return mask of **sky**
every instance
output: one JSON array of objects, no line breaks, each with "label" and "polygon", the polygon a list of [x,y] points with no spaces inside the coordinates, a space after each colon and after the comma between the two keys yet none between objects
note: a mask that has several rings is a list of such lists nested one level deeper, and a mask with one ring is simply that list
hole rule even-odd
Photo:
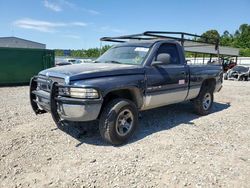
[{"label": "sky", "polygon": [[13,36],[46,44],[47,48],[52,49],[85,49],[100,46],[100,38],[104,36],[117,36],[127,34],[141,33],[147,30],[172,31],[179,31],[200,34],[210,29],[215,29],[222,33],[226,30],[232,33],[243,23],[250,24],[250,0],[152,0],[59,0],[0,0],[0,37]]}]

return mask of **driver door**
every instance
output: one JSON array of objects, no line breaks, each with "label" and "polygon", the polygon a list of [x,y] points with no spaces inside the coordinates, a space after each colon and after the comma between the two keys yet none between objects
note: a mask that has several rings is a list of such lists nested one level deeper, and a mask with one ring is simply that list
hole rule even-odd
[{"label": "driver door", "polygon": [[170,55],[170,64],[152,65],[146,68],[147,85],[146,88],[146,97],[144,105],[144,108],[147,109],[158,107],[166,105],[180,102],[184,101],[188,93],[188,70],[185,63],[181,59],[176,45],[171,43],[163,43],[159,48],[154,59],[157,60],[157,56],[162,53],[166,53]]}]

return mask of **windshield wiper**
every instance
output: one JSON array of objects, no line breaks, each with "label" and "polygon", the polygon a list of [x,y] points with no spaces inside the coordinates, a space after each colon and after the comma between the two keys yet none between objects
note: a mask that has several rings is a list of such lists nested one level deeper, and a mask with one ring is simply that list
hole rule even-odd
[{"label": "windshield wiper", "polygon": [[118,64],[122,64],[124,63],[117,61],[112,60],[108,61],[105,61],[105,63],[111,63]]}]

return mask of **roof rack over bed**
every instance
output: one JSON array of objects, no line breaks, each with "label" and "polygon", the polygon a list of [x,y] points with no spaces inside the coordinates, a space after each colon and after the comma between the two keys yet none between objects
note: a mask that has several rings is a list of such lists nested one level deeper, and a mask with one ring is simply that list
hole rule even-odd
[{"label": "roof rack over bed", "polygon": [[208,54],[220,55],[229,56],[239,56],[239,49],[230,47],[219,46],[219,38],[215,39],[193,34],[183,32],[179,32],[157,31],[146,31],[146,32],[139,34],[127,35],[115,37],[104,37],[100,39],[101,41],[116,42],[125,42],[137,40],[160,40],[158,39],[167,40],[174,40],[179,42],[183,47],[185,51],[190,52]]}]

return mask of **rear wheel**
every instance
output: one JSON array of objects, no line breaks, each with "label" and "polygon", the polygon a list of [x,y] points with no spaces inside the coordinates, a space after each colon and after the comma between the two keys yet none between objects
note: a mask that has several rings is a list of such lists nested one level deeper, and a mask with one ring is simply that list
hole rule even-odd
[{"label": "rear wheel", "polygon": [[99,122],[99,127],[100,133],[103,139],[108,142],[114,145],[119,145],[125,143],[132,135],[135,131],[138,125],[138,111],[135,104],[131,101],[126,99],[115,99],[111,101],[104,108],[101,114]]},{"label": "rear wheel", "polygon": [[208,87],[202,87],[200,92],[197,98],[193,100],[194,104],[194,108],[196,113],[200,115],[207,115],[210,111],[212,107],[214,98],[212,89]]}]

